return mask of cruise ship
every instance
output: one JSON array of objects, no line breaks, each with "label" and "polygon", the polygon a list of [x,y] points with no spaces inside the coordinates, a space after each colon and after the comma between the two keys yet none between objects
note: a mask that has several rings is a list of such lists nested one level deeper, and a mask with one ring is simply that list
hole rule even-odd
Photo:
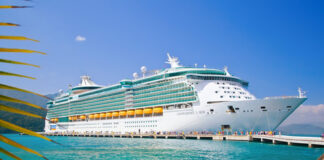
[{"label": "cruise ship", "polygon": [[148,72],[145,66],[141,67],[141,74],[133,73],[133,79],[125,79],[113,85],[105,86],[101,86],[94,83],[89,76],[82,76],[80,84],[74,87],[70,87],[66,93],[60,92],[60,95],[53,100],[47,103],[48,112],[47,117],[48,121],[45,122],[45,132],[76,132],[80,133],[93,132],[125,133],[162,132],[221,131],[245,131],[270,131],[274,130],[307,99],[303,92],[299,89],[299,96],[270,97],[258,99],[247,90],[248,86],[248,82],[230,74],[226,67],[222,70],[206,68],[206,65],[202,68],[194,67],[185,67],[180,64],[178,58],[167,55],[170,68]]}]

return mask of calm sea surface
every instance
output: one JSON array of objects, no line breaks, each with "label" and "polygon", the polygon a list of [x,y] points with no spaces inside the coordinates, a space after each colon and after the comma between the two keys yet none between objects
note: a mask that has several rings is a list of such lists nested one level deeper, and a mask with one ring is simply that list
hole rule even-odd
[{"label": "calm sea surface", "polygon": [[[305,160],[317,159],[320,155],[324,153],[324,148],[310,148],[298,146],[277,145],[253,142],[216,141],[208,140],[153,139],[142,139],[95,137],[49,137],[64,145],[64,146],[57,145],[38,138],[29,136],[9,135],[7,133],[6,137],[11,138],[24,145],[38,151],[51,160],[66,160],[111,159],[220,159],[224,160],[231,159],[239,160],[254,159],[267,159],[271,160],[282,159]],[[27,160],[42,159],[27,152],[14,148],[3,143],[0,143],[0,147],[3,147],[20,157]],[[0,158],[5,160],[9,158],[0,153]]]}]

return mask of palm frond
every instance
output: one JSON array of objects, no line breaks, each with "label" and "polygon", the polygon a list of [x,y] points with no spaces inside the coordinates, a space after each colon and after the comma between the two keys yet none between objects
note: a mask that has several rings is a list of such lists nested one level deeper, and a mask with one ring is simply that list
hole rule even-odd
[{"label": "palm frond", "polygon": [[8,106],[1,104],[0,105],[0,110],[13,113],[19,114],[32,117],[43,119],[45,120],[45,118],[41,116],[27,112],[13,107]]},{"label": "palm frond", "polygon": [[31,8],[31,6],[12,6],[8,5],[10,6],[6,5],[8,6],[2,6],[1,4],[0,9],[4,9],[15,8]]},{"label": "palm frond", "polygon": [[36,42],[40,42],[38,40],[32,39],[26,37],[20,36],[0,36],[0,39],[15,40],[30,40]]},{"label": "palm frond", "polygon": [[40,66],[36,65],[23,62],[16,61],[3,59],[0,59],[0,62],[5,63],[17,64],[22,65],[26,65],[35,67],[40,68]]},{"label": "palm frond", "polygon": [[24,101],[14,98],[5,96],[4,95],[0,95],[0,100],[10,102],[18,103],[27,105],[38,109],[45,110],[47,111],[48,110],[40,106]]},{"label": "palm frond", "polygon": [[22,92],[30,93],[35,95],[40,96],[47,99],[51,99],[50,98],[40,94],[30,91],[14,87],[3,84],[0,83],[0,89],[14,90]]},{"label": "palm frond", "polygon": [[0,52],[14,52],[29,53],[39,53],[45,55],[46,55],[46,53],[32,50],[24,49],[10,48],[0,48]]},{"label": "palm frond", "polygon": [[35,151],[20,144],[8,138],[1,135],[0,134],[0,139],[1,141],[17,148],[19,148],[28,152],[32,153],[41,157],[47,160],[47,158],[39,153]]},{"label": "palm frond", "polygon": [[13,76],[26,78],[31,79],[36,79],[36,78],[23,75],[12,73],[1,71],[0,70],[0,75],[5,76]]},{"label": "palm frond", "polygon": [[1,119],[0,120],[0,126],[14,131],[19,132],[33,136],[41,138],[45,140],[59,144],[59,143],[56,142],[42,135],[35,132],[21,127],[8,122]]},{"label": "palm frond", "polygon": [[4,22],[0,22],[0,26],[21,26],[18,24],[10,23]]},{"label": "palm frond", "polygon": [[16,156],[10,152],[0,147],[0,152],[7,155],[8,156],[13,158],[17,160],[22,160],[22,159]]}]

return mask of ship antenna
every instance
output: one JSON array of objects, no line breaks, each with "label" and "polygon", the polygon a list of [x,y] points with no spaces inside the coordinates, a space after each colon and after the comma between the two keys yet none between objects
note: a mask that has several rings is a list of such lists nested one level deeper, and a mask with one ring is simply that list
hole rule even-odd
[{"label": "ship antenna", "polygon": [[227,76],[231,76],[231,75],[228,71],[228,67],[226,66],[224,66],[224,71],[226,75]]},{"label": "ship antenna", "polygon": [[305,95],[306,93],[307,92],[303,91],[302,90],[300,87],[298,88],[299,98],[305,98],[307,96]]},{"label": "ship antenna", "polygon": [[169,53],[167,53],[168,59],[168,61],[166,63],[170,64],[172,69],[173,68],[181,67],[182,66],[178,63],[180,63],[177,57],[171,57]]}]

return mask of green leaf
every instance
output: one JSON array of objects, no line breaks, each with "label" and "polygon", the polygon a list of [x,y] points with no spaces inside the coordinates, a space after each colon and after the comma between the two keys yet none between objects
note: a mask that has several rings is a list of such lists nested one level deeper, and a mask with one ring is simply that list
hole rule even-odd
[{"label": "green leaf", "polygon": [[0,126],[14,131],[23,133],[33,136],[41,138],[45,140],[59,144],[59,143],[56,142],[42,135],[35,132],[21,127],[13,124],[9,122],[5,121],[1,119],[0,120]]},{"label": "green leaf", "polygon": [[4,22],[0,22],[0,26],[21,26],[19,24],[9,23]]},{"label": "green leaf", "polygon": [[2,6],[1,4],[0,9],[4,9],[17,8],[31,8],[31,6],[8,6],[10,5]]},{"label": "green leaf", "polygon": [[13,158],[17,160],[22,160],[22,159],[18,157],[4,149],[0,147],[0,152],[5,154],[8,155],[8,156]]},{"label": "green leaf", "polygon": [[5,76],[13,76],[26,78],[31,79],[36,79],[36,78],[23,75],[12,73],[1,71],[0,70],[0,75]]},{"label": "green leaf", "polygon": [[39,53],[45,55],[46,55],[46,53],[32,50],[24,49],[10,48],[0,48],[0,52],[14,52],[29,53]]},{"label": "green leaf", "polygon": [[5,101],[17,103],[24,104],[38,109],[45,110],[47,111],[48,110],[40,106],[24,101],[14,98],[5,96],[4,95],[0,95],[0,100]]},{"label": "green leaf", "polygon": [[0,39],[15,40],[30,40],[36,42],[40,42],[38,40],[32,39],[26,37],[20,36],[0,36]]},{"label": "green leaf", "polygon": [[5,63],[18,64],[23,65],[27,65],[39,68],[40,66],[27,63],[15,61],[3,59],[0,59],[0,62]]},{"label": "green leaf", "polygon": [[28,116],[42,119],[46,120],[45,119],[45,118],[41,116],[27,112],[13,107],[8,106],[1,104],[0,105],[0,110],[14,113]]},{"label": "green leaf", "polygon": [[0,136],[0,141],[1,141],[17,148],[19,148],[28,152],[32,153],[41,157],[47,160],[47,158],[39,153],[35,151],[20,144],[12,140],[1,135]]},{"label": "green leaf", "polygon": [[22,92],[30,93],[35,95],[40,96],[47,99],[51,99],[50,98],[40,94],[30,91],[14,87],[3,84],[0,83],[0,89],[14,90]]}]

